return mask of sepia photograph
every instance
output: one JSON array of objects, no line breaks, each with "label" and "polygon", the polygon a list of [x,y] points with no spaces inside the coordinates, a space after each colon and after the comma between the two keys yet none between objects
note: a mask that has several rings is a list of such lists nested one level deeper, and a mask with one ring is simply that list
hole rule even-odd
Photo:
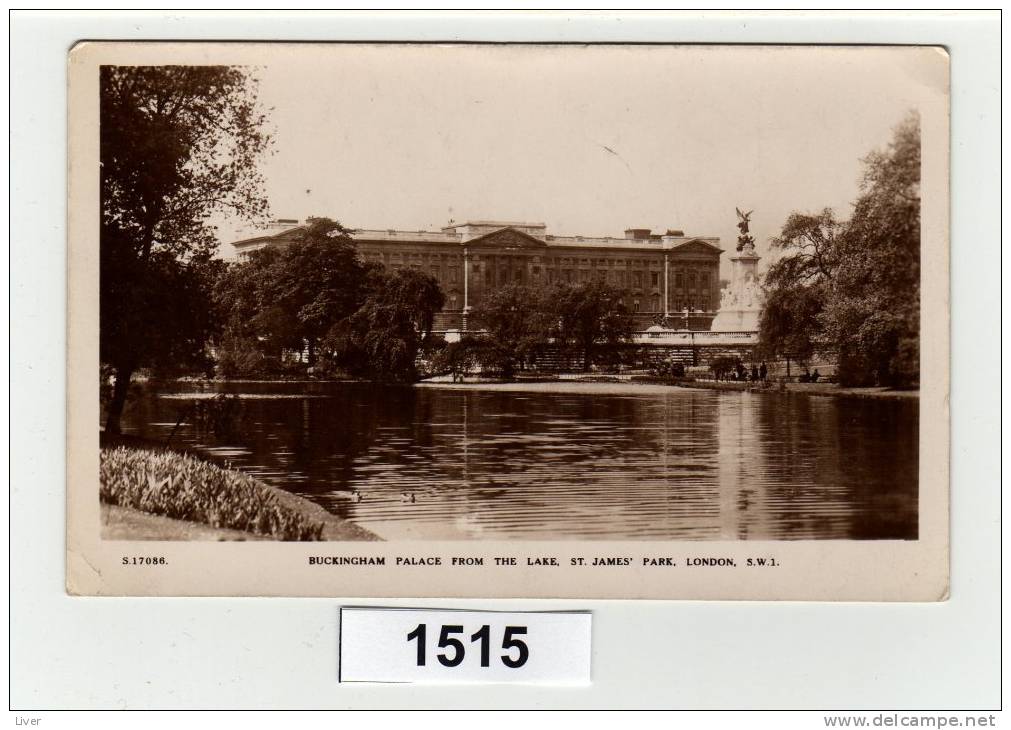
[{"label": "sepia photograph", "polygon": [[[91,433],[69,444],[86,458],[71,490],[71,532],[82,528],[106,550],[166,564],[165,543],[196,543],[190,551],[251,550],[261,542],[329,543],[298,554],[306,565],[563,568],[658,568],[775,566],[791,555],[865,545],[877,556],[929,549],[930,596],[944,597],[947,573],[947,54],[931,47],[452,44],[101,44],[82,44],[71,52],[72,116],[71,309],[87,327],[71,331],[72,422]],[[739,551],[750,542],[766,546],[756,557]],[[668,594],[670,586],[630,591]]]},{"label": "sepia photograph", "polygon": [[993,727],[1001,702],[1001,609],[1000,336],[1000,13],[993,11],[362,10],[12,11],[10,19],[10,704],[17,725],[36,726],[86,712],[111,729],[139,712],[189,711],[191,726],[221,725],[221,712],[241,713],[244,725],[330,723],[329,711],[495,710],[678,710],[695,725],[720,724],[728,711],[764,727]]}]

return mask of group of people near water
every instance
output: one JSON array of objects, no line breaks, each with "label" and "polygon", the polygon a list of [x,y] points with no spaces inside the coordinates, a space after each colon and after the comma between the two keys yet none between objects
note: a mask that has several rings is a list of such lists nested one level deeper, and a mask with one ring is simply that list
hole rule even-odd
[{"label": "group of people near water", "polygon": [[817,383],[821,377],[820,371],[816,368],[812,374],[809,369],[805,368],[805,372],[798,377],[798,382],[805,383]]},{"label": "group of people near water", "polygon": [[726,373],[718,369],[715,374],[717,380],[723,380],[724,378],[731,381],[746,382],[767,382],[768,376],[768,368],[765,362],[762,362],[760,366],[753,363],[750,370],[741,362],[737,362],[735,367]]},{"label": "group of people near water", "polygon": [[[739,382],[755,382],[768,383],[769,369],[765,361],[759,365],[752,363],[750,369],[739,361],[727,370],[714,366],[715,379],[719,381],[724,380]],[[805,368],[804,373],[797,377],[797,381],[801,383],[817,383],[823,378],[817,367],[812,373],[809,368]]]}]

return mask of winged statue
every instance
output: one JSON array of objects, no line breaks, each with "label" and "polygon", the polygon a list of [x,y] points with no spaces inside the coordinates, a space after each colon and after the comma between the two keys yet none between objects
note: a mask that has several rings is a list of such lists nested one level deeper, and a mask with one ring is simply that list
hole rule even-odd
[{"label": "winged statue", "polygon": [[735,207],[736,212],[739,219],[737,226],[740,230],[742,235],[747,235],[749,232],[750,217],[754,211],[752,210],[746,213],[742,212],[739,208]]}]

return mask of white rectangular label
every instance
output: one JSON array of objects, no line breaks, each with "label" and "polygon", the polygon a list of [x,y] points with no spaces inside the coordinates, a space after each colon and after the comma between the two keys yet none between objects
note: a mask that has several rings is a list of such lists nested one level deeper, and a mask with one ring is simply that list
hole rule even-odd
[{"label": "white rectangular label", "polygon": [[591,614],[587,612],[511,612],[377,608],[342,608],[340,612],[340,682],[508,683],[590,684]]}]

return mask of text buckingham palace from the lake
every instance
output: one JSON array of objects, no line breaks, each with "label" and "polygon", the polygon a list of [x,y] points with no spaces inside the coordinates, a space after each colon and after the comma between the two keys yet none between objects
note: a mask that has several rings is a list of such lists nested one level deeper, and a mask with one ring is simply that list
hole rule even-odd
[{"label": "text buckingham palace from the lake", "polygon": [[[588,236],[557,236],[548,233],[544,223],[492,221],[451,222],[439,231],[355,230],[352,236],[362,257],[394,270],[411,266],[434,275],[444,292],[446,304],[436,318],[436,329],[463,328],[464,314],[479,305],[485,292],[509,283],[531,285],[602,280],[628,291],[626,304],[639,324],[646,325],[657,316],[691,312],[691,329],[709,329],[720,303],[719,268],[721,250],[717,236],[685,236],[682,230],[669,230],[660,235],[642,227],[624,230],[624,237]],[[305,229],[296,219],[277,219],[261,235],[232,243],[241,258],[264,246],[282,245],[300,236]]]}]

